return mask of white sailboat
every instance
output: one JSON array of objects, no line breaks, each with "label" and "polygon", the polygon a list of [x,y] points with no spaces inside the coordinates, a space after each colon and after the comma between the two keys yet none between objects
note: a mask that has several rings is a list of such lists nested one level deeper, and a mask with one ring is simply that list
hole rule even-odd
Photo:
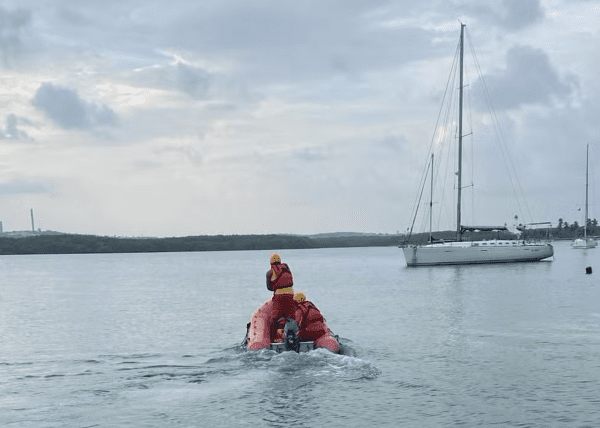
[{"label": "white sailboat", "polygon": [[572,248],[579,249],[584,249],[595,248],[598,244],[596,239],[587,236],[588,209],[588,171],[589,149],[589,145],[587,146],[586,161],[586,192],[585,209],[584,230],[584,234],[583,238],[578,238],[574,240],[571,244]]},{"label": "white sailboat", "polygon": [[489,263],[504,263],[536,261],[552,257],[554,253],[551,243],[529,242],[521,240],[462,241],[462,234],[467,231],[493,231],[508,230],[506,225],[497,227],[483,226],[471,227],[461,225],[462,156],[462,137],[463,78],[464,34],[465,24],[461,24],[460,47],[459,95],[458,120],[458,163],[457,180],[456,241],[448,241],[434,240],[430,233],[429,243],[425,245],[403,245],[402,247],[407,267],[424,266]]}]

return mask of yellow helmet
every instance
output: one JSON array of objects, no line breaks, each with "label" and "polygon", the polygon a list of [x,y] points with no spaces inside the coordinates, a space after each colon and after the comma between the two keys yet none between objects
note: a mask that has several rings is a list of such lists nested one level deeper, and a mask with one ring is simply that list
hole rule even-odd
[{"label": "yellow helmet", "polygon": [[298,302],[302,302],[306,300],[306,295],[304,292],[300,291],[294,293],[294,300]]}]

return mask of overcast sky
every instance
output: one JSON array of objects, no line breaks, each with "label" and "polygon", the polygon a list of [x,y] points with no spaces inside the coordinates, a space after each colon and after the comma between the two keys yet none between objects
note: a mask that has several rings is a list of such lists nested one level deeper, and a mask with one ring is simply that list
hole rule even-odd
[{"label": "overcast sky", "polygon": [[[340,231],[390,233],[407,230],[460,31],[460,21],[465,23],[496,113],[504,127],[511,168],[518,173],[518,187],[526,197],[527,207],[510,202],[513,184],[502,176],[501,155],[481,146],[491,131],[473,129],[474,152],[488,155],[474,169],[473,185],[462,193],[482,196],[482,201],[465,202],[465,211],[476,206],[471,222],[502,225],[517,215],[525,221],[583,221],[586,144],[590,144],[590,217],[600,218],[594,183],[600,162],[600,1],[538,0],[369,0],[268,0],[74,1],[8,0],[0,6],[0,216],[5,231],[31,229],[30,208],[34,211],[35,228],[73,233],[128,236],[178,236],[212,234],[322,233]],[[486,123],[474,93],[472,123]],[[453,228],[451,211],[438,227]],[[482,81],[474,76],[467,87],[475,92]]]}]

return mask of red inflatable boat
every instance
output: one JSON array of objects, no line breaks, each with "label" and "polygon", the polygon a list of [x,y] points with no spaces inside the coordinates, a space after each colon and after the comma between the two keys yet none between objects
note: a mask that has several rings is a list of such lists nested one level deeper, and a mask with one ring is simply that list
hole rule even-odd
[{"label": "red inflatable boat", "polygon": [[303,292],[295,292],[292,308],[287,315],[276,320],[271,316],[275,304],[273,299],[266,300],[253,314],[247,326],[247,334],[242,344],[249,350],[257,350],[265,348],[281,352],[290,350],[298,352],[304,352],[316,348],[325,348],[335,353],[341,352],[338,337],[333,334],[327,326],[323,317],[318,309],[312,302],[306,300]]}]

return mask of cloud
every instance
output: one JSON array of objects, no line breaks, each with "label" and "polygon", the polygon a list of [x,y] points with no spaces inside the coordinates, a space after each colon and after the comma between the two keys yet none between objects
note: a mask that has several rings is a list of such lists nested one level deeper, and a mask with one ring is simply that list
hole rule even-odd
[{"label": "cloud", "polygon": [[381,138],[380,143],[383,147],[387,147],[394,152],[400,152],[404,150],[408,142],[408,138],[404,135],[394,134],[388,134]]},{"label": "cloud", "polygon": [[545,14],[539,0],[504,0],[500,2],[494,2],[487,4],[482,4],[479,0],[466,6],[466,10],[472,12],[475,16],[479,17],[484,21],[496,26],[499,26],[509,30],[520,30],[539,22],[544,18]]},{"label": "cloud", "polygon": [[175,67],[174,80],[175,87],[181,91],[195,97],[201,98],[205,97],[210,87],[211,77],[209,73],[204,70],[181,63],[177,63]]},{"label": "cloud", "polygon": [[197,99],[205,99],[209,97],[209,92],[213,86],[214,78],[213,74],[204,68],[178,61],[174,64],[165,66],[156,66],[143,69],[137,71],[134,77],[135,82],[144,84],[158,88],[179,91]]},{"label": "cloud", "polygon": [[519,158],[521,165],[527,166],[522,172],[521,178],[526,178],[526,184],[530,189],[529,195],[536,199],[527,202],[537,202],[537,206],[546,208],[539,212],[546,212],[547,219],[554,221],[560,217],[570,222],[574,220],[582,221],[575,212],[577,204],[583,203],[586,161],[586,144],[590,145],[590,191],[591,203],[594,203],[595,186],[594,173],[600,159],[596,150],[597,136],[600,132],[600,125],[596,119],[600,113],[600,103],[596,94],[591,94],[590,99],[584,100],[577,106],[568,105],[547,111],[534,110],[527,114],[523,131],[519,144],[520,148]]},{"label": "cloud", "polygon": [[[487,89],[495,107],[501,109],[509,109],[528,104],[550,104],[553,99],[565,100],[572,92],[578,82],[572,77],[562,79],[549,61],[548,56],[543,50],[525,46],[516,46],[507,51],[506,62],[506,67],[503,71],[483,77]],[[481,94],[483,82],[481,78],[474,83],[474,91]]]},{"label": "cloud", "polygon": [[75,90],[56,86],[50,83],[43,83],[39,89],[37,90],[32,103],[37,109],[43,112],[58,125],[66,129],[90,129],[104,125],[115,125],[117,121],[117,117],[111,108],[105,105],[100,105],[82,100]]},{"label": "cloud", "polygon": [[312,146],[308,146],[297,149],[293,151],[292,156],[295,159],[308,162],[327,160],[329,159],[328,147]]},{"label": "cloud", "polygon": [[54,186],[52,183],[29,180],[15,180],[10,182],[0,182],[0,195],[6,196],[6,195],[29,194],[40,194],[53,193]]},{"label": "cloud", "polygon": [[[556,162],[545,170],[550,177],[553,173],[562,168],[571,171],[581,170],[581,166],[585,147],[588,143],[592,148],[597,142],[597,137],[600,133],[600,124],[596,119],[600,113],[600,102],[597,97],[583,100],[580,106],[566,106],[560,109],[554,109],[543,114],[530,114],[527,119],[527,140],[535,144],[534,148],[536,152],[543,153],[549,152],[548,148],[552,148],[552,153],[545,156],[545,160]],[[573,159],[573,164],[568,162]]]},{"label": "cloud", "polygon": [[507,28],[520,29],[540,21],[544,16],[544,12],[540,4],[539,0],[505,0],[502,2],[503,12],[500,18],[500,23]]},{"label": "cloud", "polygon": [[319,2],[291,2],[269,1],[249,3],[242,1],[228,3],[227,7],[192,11],[158,30],[154,36],[157,44],[164,46],[175,46],[201,53],[210,58],[225,60],[234,66],[238,65],[247,78],[263,82],[304,80],[327,77],[332,73],[343,74],[357,74],[369,69],[388,68],[413,60],[425,58],[432,54],[432,32],[413,25],[409,28],[396,25],[384,25],[389,19],[388,11],[369,16],[382,2],[371,2],[365,5],[358,2],[328,2],[326,6]]},{"label": "cloud", "polygon": [[10,67],[11,60],[15,57],[19,55],[22,46],[21,39],[21,30],[31,22],[31,13],[24,9],[17,9],[12,12],[0,7],[0,50],[2,57],[2,62],[5,67]]},{"label": "cloud", "polygon": [[9,114],[6,119],[6,126],[4,129],[0,128],[0,139],[18,140],[23,139],[30,139],[29,135],[25,132],[17,128],[17,126],[20,122],[24,124],[31,124],[31,121],[23,118],[19,118],[14,114]]}]

